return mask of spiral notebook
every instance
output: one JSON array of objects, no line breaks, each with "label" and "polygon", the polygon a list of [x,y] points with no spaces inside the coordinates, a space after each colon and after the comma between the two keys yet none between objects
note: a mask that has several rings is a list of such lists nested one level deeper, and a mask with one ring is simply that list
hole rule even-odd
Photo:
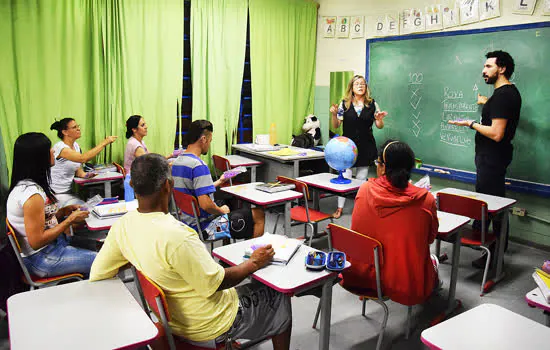
[{"label": "spiral notebook", "polygon": [[286,236],[271,234],[266,232],[264,235],[255,239],[251,240],[251,244],[245,249],[244,258],[249,259],[254,250],[255,250],[268,244],[271,244],[274,250],[275,254],[271,262],[272,264],[285,265],[289,262],[301,246],[303,242],[299,240],[286,237]]}]

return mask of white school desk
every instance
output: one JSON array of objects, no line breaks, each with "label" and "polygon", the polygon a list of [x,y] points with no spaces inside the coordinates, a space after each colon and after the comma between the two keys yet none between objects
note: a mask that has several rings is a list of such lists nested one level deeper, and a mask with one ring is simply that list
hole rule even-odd
[{"label": "white school desk", "polygon": [[470,221],[470,218],[445,212],[437,211],[438,221],[439,221],[438,238],[445,241],[453,241],[453,249],[452,254],[453,258],[450,283],[448,297],[448,308],[431,323],[435,324],[447,317],[450,314],[458,307],[460,307],[461,303],[455,299],[456,287],[460,257],[461,235],[459,229],[465,225]]},{"label": "white school desk", "polygon": [[487,350],[491,349],[506,350],[530,349],[537,350],[547,349],[550,337],[550,329],[534,321],[494,304],[482,304],[435,326],[424,330],[421,335],[421,341],[431,349],[460,350]]},{"label": "white school desk", "polygon": [[[102,218],[99,217],[91,211],[90,212],[89,217],[85,219],[87,227],[91,231],[100,231],[109,230],[113,224],[124,215]],[[138,204],[138,200],[134,200],[126,203],[127,210],[130,211],[137,210]],[[125,203],[124,201],[119,201],[119,203],[114,203],[115,206],[120,203]],[[105,207],[109,206],[111,204],[106,204]]]},{"label": "white school desk", "polygon": [[[329,350],[330,326],[333,282],[338,277],[338,272],[331,272],[327,270],[317,271],[310,271],[305,268],[305,259],[309,251],[314,251],[316,250],[305,245],[302,245],[286,266],[276,265],[269,265],[255,272],[252,277],[273,289],[290,296],[295,295],[300,292],[322,285],[320,338],[319,341],[319,349],[324,350]],[[223,261],[231,265],[238,265],[244,261],[243,257],[245,249],[253,243],[252,240],[248,240],[220,247],[213,250],[213,255]],[[352,265],[348,262],[346,262],[346,268]]]},{"label": "white school desk", "polygon": [[106,173],[101,173],[96,176],[92,178],[81,178],[75,177],[74,180],[75,183],[81,186],[85,186],[95,184],[103,183],[104,187],[105,197],[107,198],[111,197],[111,183],[115,181],[123,179],[123,174],[116,172],[104,172]]},{"label": "white school desk", "polygon": [[291,146],[287,147],[300,153],[297,155],[285,156],[281,156],[270,154],[269,151],[256,151],[250,148],[250,144],[234,144],[232,146],[233,150],[241,154],[246,154],[247,157],[260,161],[263,163],[260,180],[267,182],[275,180],[277,176],[285,176],[293,178],[297,178],[299,175],[299,166],[300,162],[324,159],[324,152]]},{"label": "white school desk", "polygon": [[284,205],[284,231],[287,236],[290,236],[291,230],[291,218],[290,216],[291,202],[296,199],[303,197],[303,194],[297,191],[289,190],[273,193],[264,192],[256,189],[256,186],[264,183],[260,182],[240,185],[221,188],[220,190],[233,196],[245,201],[265,208]]},{"label": "white school desk", "polygon": [[550,327],[550,304],[546,302],[545,298],[538,287],[530,291],[525,296],[526,301],[529,306],[538,308],[542,310],[546,317],[545,323],[547,327]]},{"label": "white school desk", "polygon": [[485,290],[489,290],[492,286],[500,281],[504,277],[503,268],[503,261],[505,245],[506,233],[508,229],[508,208],[517,202],[514,199],[489,195],[475,192],[452,188],[446,188],[437,192],[452,194],[469,197],[480,200],[485,201],[487,204],[489,214],[497,215],[498,214],[502,215],[502,220],[501,231],[497,238],[496,274],[492,280],[487,281]]},{"label": "white school desk", "polygon": [[8,299],[10,345],[12,350],[47,349],[100,349],[135,348],[148,343],[157,336],[158,330],[119,278],[93,282],[86,280],[16,294]]},{"label": "white school desk", "polygon": [[330,180],[338,177],[338,174],[324,173],[315,174],[296,178],[296,179],[305,183],[312,189],[313,195],[313,208],[317,210],[319,209],[319,197],[321,191],[342,196],[345,196],[358,191],[361,185],[367,181],[365,180],[359,180],[354,178],[350,179],[352,183],[346,184],[337,184],[330,182]]},{"label": "white school desk", "polygon": [[246,168],[250,168],[251,176],[251,182],[256,182],[256,168],[262,164],[262,162],[252,159],[248,158],[238,155],[227,155],[223,156],[229,161],[230,168],[234,168],[242,166]]}]

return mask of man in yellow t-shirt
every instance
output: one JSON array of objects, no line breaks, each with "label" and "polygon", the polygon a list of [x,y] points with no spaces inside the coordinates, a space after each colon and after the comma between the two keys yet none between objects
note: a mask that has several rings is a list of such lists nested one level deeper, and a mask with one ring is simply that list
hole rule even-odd
[{"label": "man in yellow t-shirt", "polygon": [[113,225],[91,268],[90,280],[94,281],[114,277],[121,267],[129,262],[160,286],[165,292],[172,319],[170,323],[173,333],[195,343],[205,344],[222,343],[227,339],[259,339],[265,337],[272,337],[274,349],[289,349],[292,318],[290,298],[259,283],[253,283],[233,288],[251,274],[266,265],[275,253],[270,245],[256,250],[248,260],[237,266],[224,269],[213,260],[195,231],[178,221],[169,214],[168,205],[173,186],[168,163],[161,155],[148,154],[137,158],[132,165],[132,183],[139,205],[138,210],[125,215]]}]

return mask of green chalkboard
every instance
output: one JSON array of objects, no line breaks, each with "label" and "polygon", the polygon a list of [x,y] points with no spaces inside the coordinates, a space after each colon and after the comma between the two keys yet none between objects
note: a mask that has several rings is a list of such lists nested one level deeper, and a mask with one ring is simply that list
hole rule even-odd
[{"label": "green chalkboard", "polygon": [[520,120],[514,141],[514,158],[507,174],[509,178],[546,184],[550,183],[550,22],[536,24],[480,30],[441,33],[437,35],[425,35],[367,40],[367,66],[368,78],[374,98],[389,115],[385,120],[385,128],[375,134],[379,144],[386,138],[395,138],[409,143],[423,163],[475,172],[474,157],[474,132],[470,129],[447,124],[448,119],[480,119],[481,107],[476,104],[478,92],[489,97],[494,89],[483,81],[481,73],[487,52],[499,49],[509,52],[515,60],[516,70],[511,80],[519,89],[523,101]]}]

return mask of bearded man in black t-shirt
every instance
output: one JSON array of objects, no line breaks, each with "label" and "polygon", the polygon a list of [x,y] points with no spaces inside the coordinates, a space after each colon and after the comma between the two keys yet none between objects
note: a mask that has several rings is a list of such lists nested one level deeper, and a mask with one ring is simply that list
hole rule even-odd
[{"label": "bearded man in black t-shirt", "polygon": [[[479,95],[477,103],[483,105],[481,123],[474,120],[449,121],[449,124],[466,126],[476,131],[475,140],[476,192],[505,197],[505,177],[507,168],[511,162],[513,154],[513,147],[512,143],[519,120],[522,101],[519,91],[509,80],[515,69],[514,59],[506,52],[500,51],[486,53],[486,61],[482,73],[485,82],[494,86],[493,95],[489,98]],[[493,230],[496,234],[500,234],[501,218],[494,217],[493,222]],[[481,260],[473,263],[475,267],[484,266],[483,256]],[[507,246],[508,236],[505,240]]]}]

